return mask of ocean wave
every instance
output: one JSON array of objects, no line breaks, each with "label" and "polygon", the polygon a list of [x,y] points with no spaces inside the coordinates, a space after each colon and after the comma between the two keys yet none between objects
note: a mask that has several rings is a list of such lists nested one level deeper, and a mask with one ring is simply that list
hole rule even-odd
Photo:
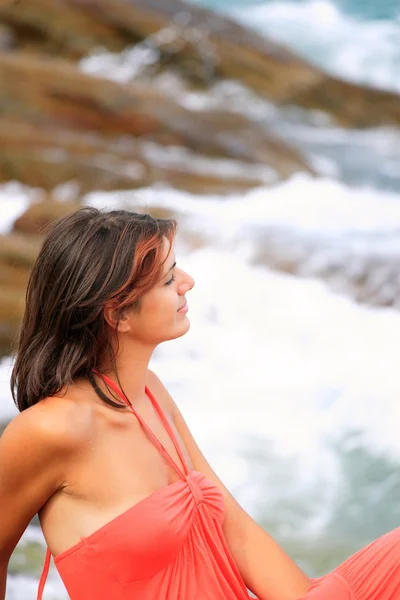
[{"label": "ocean wave", "polygon": [[11,228],[13,223],[17,217],[25,211],[30,202],[40,198],[43,194],[42,190],[31,188],[16,181],[12,181],[10,182],[0,184],[0,234],[8,233]]},{"label": "ocean wave", "polygon": [[369,20],[343,13],[331,0],[310,0],[305,2],[276,1],[239,9],[235,8],[230,12],[235,18],[277,41],[283,43],[309,60],[334,74],[346,79],[384,89],[400,90],[400,20]]}]

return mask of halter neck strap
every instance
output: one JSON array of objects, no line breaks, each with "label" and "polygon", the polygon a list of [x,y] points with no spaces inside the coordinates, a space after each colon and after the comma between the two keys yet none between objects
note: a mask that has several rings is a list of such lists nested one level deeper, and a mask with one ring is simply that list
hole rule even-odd
[{"label": "halter neck strap", "polygon": [[107,376],[98,372],[97,370],[93,369],[93,373],[97,375],[110,387],[114,390],[114,391],[131,410],[138,420],[149,437],[179,476],[183,479],[189,474],[189,469],[182,451],[174,432],[164,412],[155,397],[146,385],[145,387],[145,391],[172,441],[183,466],[184,472],[181,470],[165,448],[140,415],[132,405],[120,388]]},{"label": "halter neck strap", "polygon": [[43,593],[46,581],[48,576],[50,564],[51,554],[48,548],[47,547],[45,560],[40,580],[38,589],[37,600],[42,600],[43,597]]}]

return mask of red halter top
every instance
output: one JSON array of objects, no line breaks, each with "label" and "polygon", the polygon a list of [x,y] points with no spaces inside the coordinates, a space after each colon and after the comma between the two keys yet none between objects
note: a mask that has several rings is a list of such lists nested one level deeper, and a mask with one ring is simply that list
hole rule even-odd
[{"label": "red halter top", "polygon": [[[113,381],[102,374],[103,379],[131,409],[149,437],[179,476],[179,480],[156,491],[62,553],[54,557],[54,562],[71,600],[249,600],[249,594],[228,547],[223,533],[224,505],[223,496],[218,487],[200,472],[195,470],[189,471],[185,459],[172,428],[156,399],[146,386],[145,391],[172,441],[182,462],[183,472],[177,465],[160,442]],[[48,549],[36,599],[41,600],[49,568],[51,555]]]}]

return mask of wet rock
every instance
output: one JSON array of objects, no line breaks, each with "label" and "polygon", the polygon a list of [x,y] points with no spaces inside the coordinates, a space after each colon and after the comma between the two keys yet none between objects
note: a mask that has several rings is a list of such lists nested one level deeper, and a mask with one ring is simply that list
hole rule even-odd
[{"label": "wet rock", "polygon": [[[261,264],[275,270],[306,278],[318,279],[326,282],[333,291],[352,297],[355,301],[373,306],[400,308],[400,249],[398,232],[376,234],[375,240],[370,233],[366,234],[364,242],[361,233],[358,240],[358,250],[354,250],[354,236],[338,233],[330,235],[321,233],[307,234],[286,227],[273,226],[252,226],[242,230],[242,235],[247,236],[252,247],[251,261],[255,264]],[[390,253],[387,252],[387,246],[391,247]]]},{"label": "wet rock", "polygon": [[80,195],[96,189],[107,190],[136,188],[150,185],[155,182],[164,183],[195,193],[227,193],[244,190],[276,180],[279,175],[263,164],[251,165],[231,159],[228,165],[178,147],[171,149],[127,136],[111,136],[93,132],[69,130],[60,127],[35,125],[17,120],[9,121],[0,118],[0,180],[16,179],[28,185],[51,191],[61,183],[75,182],[74,198],[79,199]]},{"label": "wet rock", "polygon": [[39,202],[33,202],[28,208],[14,223],[13,230],[22,234],[44,235],[47,228],[52,222],[77,210],[80,206],[80,202],[57,202],[49,197]]},{"label": "wet rock", "polygon": [[18,265],[8,264],[5,262],[0,260],[0,286],[2,287],[9,286],[24,289],[28,281],[29,273],[29,269],[22,265]]},{"label": "wet rock", "polygon": [[1,286],[0,289],[0,357],[10,354],[16,348],[16,342],[20,324],[24,310],[24,306],[25,290],[16,288]]},{"label": "wet rock", "polygon": [[38,236],[28,239],[21,233],[14,232],[7,235],[0,236],[0,356],[7,355],[15,349],[20,323],[25,309],[25,292],[30,272],[40,247],[41,240]]},{"label": "wet rock", "polygon": [[14,49],[15,39],[11,28],[7,27],[0,23],[0,51],[9,51]]},{"label": "wet rock", "polygon": [[0,18],[13,29],[21,48],[78,58],[86,55],[94,48],[103,47],[116,52],[123,50],[126,46],[144,40],[159,56],[159,65],[174,68],[197,84],[207,85],[218,78],[228,78],[240,81],[260,95],[282,106],[292,105],[321,110],[330,115],[341,125],[361,127],[400,123],[400,104],[398,94],[355,85],[330,76],[273,42],[223,16],[180,0],[78,0],[72,2],[47,0],[20,0],[16,3],[4,3],[0,9]]},{"label": "wet rock", "polygon": [[32,267],[40,247],[40,240],[36,239],[27,239],[24,235],[17,233],[11,233],[7,235],[0,236],[0,265],[12,266],[13,267],[29,269]]},{"label": "wet rock", "polygon": [[[19,136],[33,138],[32,128],[28,131],[21,122],[41,128],[49,146],[39,145],[40,157],[44,152],[57,170],[68,161],[68,153],[51,155],[49,147],[55,133],[61,133],[61,139],[67,150],[78,147],[80,142],[88,148],[95,140],[79,140],[67,135],[66,129],[101,135],[98,145],[105,145],[108,138],[115,146],[122,135],[129,145],[130,136],[144,141],[151,141],[164,146],[178,146],[209,157],[218,157],[263,164],[277,172],[280,177],[285,178],[298,171],[314,172],[302,155],[245,117],[237,114],[213,110],[191,112],[161,91],[144,84],[123,85],[112,81],[87,75],[64,60],[36,58],[19,53],[0,54],[0,77],[3,81],[2,90],[2,104],[3,136],[8,137],[11,149],[16,148],[18,142],[11,132],[15,122]],[[139,146],[131,160],[141,155]],[[7,160],[2,169],[6,177]],[[60,148],[60,143],[55,143],[55,148]],[[28,161],[31,154],[26,153]]]}]

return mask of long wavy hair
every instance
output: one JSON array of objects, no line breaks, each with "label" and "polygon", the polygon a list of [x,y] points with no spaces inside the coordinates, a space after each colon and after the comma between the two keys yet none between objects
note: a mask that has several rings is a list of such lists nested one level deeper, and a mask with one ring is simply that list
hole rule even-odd
[{"label": "long wavy hair", "polygon": [[100,366],[102,360],[108,359],[115,370],[116,353],[113,349],[112,336],[117,334],[107,324],[103,315],[105,304],[112,301],[117,311],[117,320],[121,317],[122,311],[140,309],[140,299],[161,279],[164,261],[163,257],[164,237],[172,244],[176,230],[176,222],[171,219],[157,219],[148,214],[139,214],[123,210],[103,211],[89,207],[84,207],[54,223],[48,232],[30,275],[26,293],[25,311],[15,349],[16,357],[10,381],[12,396],[17,407],[21,412],[46,397],[55,395],[77,378],[86,377],[103,400],[112,406],[121,407],[121,402],[114,402],[96,386],[92,371]]}]

